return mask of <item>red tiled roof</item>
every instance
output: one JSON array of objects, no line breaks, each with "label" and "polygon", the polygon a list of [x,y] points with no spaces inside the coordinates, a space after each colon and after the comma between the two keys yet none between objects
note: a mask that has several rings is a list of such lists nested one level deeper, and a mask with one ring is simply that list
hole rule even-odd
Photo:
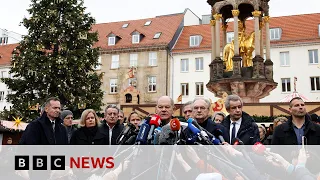
[{"label": "red tiled roof", "polygon": [[13,50],[19,45],[17,44],[9,44],[7,45],[0,45],[0,65],[10,65],[11,63],[11,59]]},{"label": "red tiled roof", "polygon": [[[270,21],[270,28],[281,28],[282,32],[281,39],[271,41],[271,45],[286,45],[300,43],[305,43],[320,42],[319,32],[320,16],[320,12],[315,14],[309,14],[288,16],[276,17],[271,17],[269,23]],[[182,33],[173,49],[173,53],[200,51],[211,50],[211,28],[209,24],[204,25],[188,26],[183,29]],[[192,35],[201,35],[203,38],[201,43],[199,47],[189,47],[189,37]],[[246,23],[246,34],[250,33],[254,31],[253,20],[248,20]],[[228,25],[227,32],[233,32],[233,22],[229,22]],[[222,39],[222,33],[220,30],[220,39]],[[265,36],[265,30],[264,32],[263,36]]]},{"label": "red tiled roof", "polygon": [[[168,45],[170,41],[171,41],[179,26],[182,22],[184,16],[183,12],[178,14],[159,16],[152,18],[136,20],[117,22],[105,23],[101,24],[97,24],[92,27],[92,31],[98,31],[99,41],[95,43],[94,47],[101,47],[102,49],[109,50],[126,48],[143,47],[151,46]],[[145,36],[138,44],[132,44],[132,37],[131,32],[137,31]],[[108,40],[107,35],[111,33],[122,38],[113,46],[108,46]],[[158,32],[162,33],[159,39],[153,39],[154,35]],[[143,25],[148,21],[152,21],[148,27]],[[127,28],[122,28],[123,24],[127,23],[129,24]]]}]

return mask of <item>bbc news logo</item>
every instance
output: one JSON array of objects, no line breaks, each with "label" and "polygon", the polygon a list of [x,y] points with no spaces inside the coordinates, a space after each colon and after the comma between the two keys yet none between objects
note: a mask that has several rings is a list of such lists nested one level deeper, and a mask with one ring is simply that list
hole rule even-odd
[{"label": "bbc news logo", "polygon": [[[99,169],[105,168],[110,169],[114,167],[114,158],[112,157],[97,157],[99,158],[91,157],[85,157],[81,156],[83,157],[70,157],[69,162],[70,162],[69,167],[79,169],[92,168],[96,169],[97,168],[101,168]],[[32,158],[32,170],[48,170],[48,157],[46,156],[40,156],[36,155],[38,156],[31,156]],[[50,156],[50,170],[65,170],[66,163],[65,158],[66,160],[65,156]],[[30,170],[30,157],[28,156],[15,156],[15,170]]]}]

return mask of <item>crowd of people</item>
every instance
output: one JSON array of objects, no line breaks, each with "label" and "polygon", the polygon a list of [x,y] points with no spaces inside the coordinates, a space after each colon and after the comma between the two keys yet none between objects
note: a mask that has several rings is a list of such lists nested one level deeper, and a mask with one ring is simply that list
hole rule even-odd
[{"label": "crowd of people", "polygon": [[[108,105],[105,109],[104,119],[100,120],[95,111],[91,109],[84,110],[77,128],[72,125],[73,113],[68,110],[61,111],[60,101],[56,98],[49,98],[46,102],[41,117],[29,123],[18,144],[25,145],[130,145],[136,146],[143,145],[217,145],[223,149],[212,156],[218,158],[213,161],[201,155],[203,150],[197,148],[202,146],[183,146],[186,152],[182,153],[175,150],[174,156],[176,160],[173,167],[169,166],[169,174],[182,170],[183,174],[170,177],[169,179],[189,178],[194,179],[208,175],[214,179],[278,179],[289,178],[315,179],[320,171],[310,172],[307,168],[306,164],[309,154],[305,149],[305,145],[320,145],[320,126],[318,125],[319,117],[315,115],[309,115],[306,110],[305,104],[302,99],[298,97],[291,100],[289,105],[290,117],[279,117],[274,120],[273,125],[267,127],[262,124],[257,124],[253,118],[243,110],[243,101],[238,95],[229,95],[224,102],[228,115],[220,112],[210,115],[210,100],[203,98],[197,98],[183,105],[184,120],[178,120],[173,116],[174,110],[174,102],[169,96],[163,96],[158,99],[155,108],[155,113],[143,118],[136,112],[131,112],[126,119],[123,112],[115,105]],[[264,145],[297,145],[302,148],[292,156],[280,155],[281,150],[266,153],[262,155],[246,149],[242,150],[237,149],[234,145],[247,145],[258,149]],[[118,168],[104,175],[102,179],[109,179],[113,177],[121,178],[120,172],[127,170],[130,164],[128,160],[121,162]],[[141,164],[150,165],[150,161],[146,161],[144,157]],[[238,169],[231,166],[240,166],[242,170],[236,170],[232,173],[231,169]],[[268,174],[268,170],[278,172]],[[215,153],[208,150],[209,154]],[[263,164],[265,168],[259,168]]]}]

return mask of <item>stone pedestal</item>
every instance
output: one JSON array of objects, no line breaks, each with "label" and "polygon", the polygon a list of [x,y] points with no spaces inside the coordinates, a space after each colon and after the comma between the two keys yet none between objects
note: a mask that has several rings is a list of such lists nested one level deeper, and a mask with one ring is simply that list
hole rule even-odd
[{"label": "stone pedestal", "polygon": [[264,63],[265,69],[265,73],[266,79],[271,80],[273,80],[273,62],[269,59],[267,59]]},{"label": "stone pedestal", "polygon": [[256,79],[263,79],[265,78],[264,73],[265,75],[264,70],[264,62],[263,64],[264,59],[259,55],[258,55],[254,57],[253,60],[253,77],[251,78]]},{"label": "stone pedestal", "polygon": [[217,78],[217,63],[214,59],[209,65],[210,73],[210,81],[215,81]]},{"label": "stone pedestal", "polygon": [[223,61],[220,57],[216,57],[218,58],[215,58],[215,61],[217,65],[216,64],[217,70],[217,79],[222,79],[223,77],[223,72],[224,72],[223,68],[224,64],[223,66]]},{"label": "stone pedestal", "polygon": [[241,63],[242,57],[237,55],[236,57],[236,55],[232,58],[233,62],[233,73],[232,78],[241,78]]},{"label": "stone pedestal", "polygon": [[239,79],[228,78],[217,81],[212,81],[208,82],[206,86],[209,91],[213,93],[218,97],[223,98],[219,96],[224,93],[221,92],[225,92],[228,94],[235,94],[241,97],[245,103],[258,103],[260,99],[261,99],[269,95],[271,91],[277,87],[277,83],[276,82],[265,79]]}]

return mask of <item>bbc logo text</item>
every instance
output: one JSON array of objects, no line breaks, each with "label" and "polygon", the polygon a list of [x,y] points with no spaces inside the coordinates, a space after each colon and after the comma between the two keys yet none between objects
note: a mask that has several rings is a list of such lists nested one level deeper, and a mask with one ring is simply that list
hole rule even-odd
[{"label": "bbc logo text", "polygon": [[[102,169],[103,168],[112,169],[114,166],[114,158],[112,157],[91,157],[83,156],[81,157],[70,157],[69,162],[69,167],[79,169],[94,168],[94,169],[98,168]],[[32,170],[48,170],[48,156],[43,156],[37,155],[35,156],[31,156],[31,158],[28,156],[15,156],[15,170],[30,170],[30,159],[32,159]],[[61,156],[57,155],[55,156],[49,156],[50,162],[50,170],[65,170],[66,163],[66,159],[65,156]]]}]

